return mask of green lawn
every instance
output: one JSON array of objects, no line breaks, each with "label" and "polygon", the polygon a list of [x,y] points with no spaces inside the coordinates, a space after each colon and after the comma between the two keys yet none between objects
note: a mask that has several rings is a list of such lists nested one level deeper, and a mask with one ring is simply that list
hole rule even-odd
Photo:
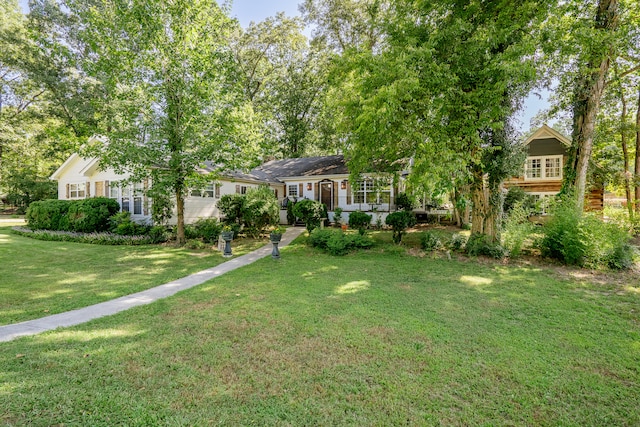
[{"label": "green lawn", "polygon": [[386,246],[344,257],[330,257],[298,244],[283,249],[280,262],[268,258],[162,301],[73,328],[0,344],[0,423],[10,425],[182,425],[552,425],[575,426],[640,425],[640,283],[598,284],[576,279],[564,280],[551,270],[473,261],[461,261],[409,256],[401,248]]},{"label": "green lawn", "polygon": [[[40,241],[12,234],[9,227],[2,224],[0,230],[0,325],[37,318],[86,306],[150,288],[216,265],[226,261],[219,252],[210,250],[197,251],[159,246],[106,246],[61,242]],[[234,243],[234,255],[240,255],[268,243],[267,241],[244,240]]]}]

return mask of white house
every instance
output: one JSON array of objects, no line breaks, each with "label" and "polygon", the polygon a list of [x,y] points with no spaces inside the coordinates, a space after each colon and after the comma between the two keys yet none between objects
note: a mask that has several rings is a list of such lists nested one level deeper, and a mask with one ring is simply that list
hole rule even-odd
[{"label": "white house", "polygon": [[[344,210],[343,220],[347,221],[349,213],[358,210],[373,213],[375,222],[378,216],[383,220],[389,212],[394,210],[394,201],[397,190],[393,188],[391,176],[372,175],[352,186],[348,179],[349,173],[343,156],[338,155],[269,161],[247,173],[237,172],[226,172],[218,181],[208,184],[204,189],[191,191],[185,201],[185,223],[191,223],[200,218],[221,217],[216,205],[222,194],[245,194],[248,188],[264,185],[270,185],[281,204],[281,222],[286,224],[286,206],[289,201],[308,199],[319,201],[327,206],[330,221],[337,206]],[[131,212],[132,218],[138,221],[151,221],[151,201],[145,194],[149,181],[131,184],[122,184],[130,175],[120,175],[109,169],[101,170],[97,159],[85,159],[74,153],[50,178],[58,182],[58,198],[69,200],[100,196],[115,198],[119,203],[122,210]],[[212,165],[205,162],[199,172],[205,174],[213,171]]]}]

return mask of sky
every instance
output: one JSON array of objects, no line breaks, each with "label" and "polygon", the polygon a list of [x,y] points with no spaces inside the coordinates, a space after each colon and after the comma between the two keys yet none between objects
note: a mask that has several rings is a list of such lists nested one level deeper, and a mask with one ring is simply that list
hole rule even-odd
[{"label": "sky", "polygon": [[[275,16],[277,12],[283,12],[288,16],[299,16],[298,7],[299,0],[234,0],[232,3],[231,15],[237,19],[243,27],[247,27],[251,22],[259,22],[270,16]],[[549,92],[545,91],[537,91],[542,97],[542,99],[538,96],[532,93],[526,100],[524,110],[517,116],[517,120],[520,122],[518,127],[524,134],[530,129],[530,120],[540,111],[548,107],[548,102]],[[20,4],[24,11],[28,9],[28,0],[20,0]]]}]

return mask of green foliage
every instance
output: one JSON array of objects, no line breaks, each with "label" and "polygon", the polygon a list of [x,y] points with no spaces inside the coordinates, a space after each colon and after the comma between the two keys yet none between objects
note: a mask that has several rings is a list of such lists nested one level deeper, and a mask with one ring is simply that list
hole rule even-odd
[{"label": "green foliage", "polygon": [[194,230],[197,237],[202,239],[206,243],[217,243],[220,233],[222,229],[222,226],[216,218],[200,218],[194,225]]},{"label": "green foliage", "polygon": [[241,225],[243,221],[243,215],[245,208],[245,197],[240,194],[224,194],[217,203],[218,208],[223,215],[223,220],[225,224],[229,224],[233,223]]},{"label": "green foliage", "polygon": [[345,255],[353,250],[370,248],[374,245],[373,241],[370,237],[358,234],[346,234],[340,230],[328,229],[322,229],[316,228],[310,233],[308,242],[311,246],[316,247],[325,251],[332,255],[340,256]]},{"label": "green foliage", "polygon": [[502,242],[503,246],[509,253],[510,257],[518,257],[521,253],[526,240],[535,232],[535,225],[528,220],[530,209],[527,198],[521,198],[520,201],[515,202],[506,213],[506,218],[504,222],[502,237]]},{"label": "green foliage", "polygon": [[105,232],[84,233],[65,231],[43,230],[33,230],[26,228],[14,227],[14,233],[39,240],[50,241],[60,241],[103,245],[144,245],[154,243],[153,238],[146,235],[122,235]]},{"label": "green foliage", "polygon": [[123,211],[114,215],[109,219],[110,231],[115,234],[125,236],[138,236],[148,234],[150,227],[146,225],[140,224],[132,220],[130,212]]},{"label": "green foliage", "polygon": [[95,197],[86,199],[72,201],[67,212],[70,231],[74,231],[86,233],[99,232],[110,230],[110,217],[118,213],[120,206],[116,200],[104,197]]},{"label": "green foliage", "polygon": [[474,233],[469,238],[466,243],[466,253],[472,256],[477,256],[482,255],[498,259],[505,257],[505,249],[499,244],[501,243],[491,241],[490,237],[484,234]]},{"label": "green foliage", "polygon": [[539,244],[543,255],[557,259],[566,264],[584,266],[591,268],[610,268],[621,269],[628,268],[632,265],[633,257],[633,250],[629,244],[630,236],[628,231],[615,223],[606,223],[600,218],[593,214],[581,214],[576,208],[576,201],[572,198],[567,198],[552,207],[552,218],[544,227],[544,235]]},{"label": "green foliage", "polygon": [[18,213],[25,213],[29,205],[34,201],[49,199],[55,199],[57,196],[57,184],[49,179],[38,177],[36,171],[26,170],[13,171],[2,180],[2,185],[6,191],[6,198],[10,205],[18,206]]},{"label": "green foliage", "polygon": [[415,198],[404,192],[401,192],[396,195],[395,202],[397,210],[403,210],[410,211],[415,207],[416,203]]},{"label": "green foliage", "polygon": [[298,201],[294,206],[293,211],[294,215],[304,221],[307,229],[310,232],[319,227],[322,218],[327,218],[326,206],[319,202],[307,199]]},{"label": "green foliage", "polygon": [[25,218],[29,227],[34,230],[44,229],[49,230],[67,230],[69,227],[67,213],[71,204],[71,201],[61,200],[44,200],[31,203],[27,210]]},{"label": "green foliage", "polygon": [[156,225],[151,227],[148,231],[148,235],[152,243],[156,244],[163,243],[167,241],[169,237],[169,233],[167,231],[166,227],[161,225]]},{"label": "green foliage", "polygon": [[393,241],[397,244],[401,243],[402,237],[406,229],[415,225],[417,221],[415,215],[412,211],[408,211],[399,211],[391,213],[386,217],[386,224],[392,227],[393,233]]},{"label": "green foliage", "polygon": [[511,211],[514,207],[519,206],[524,209],[531,212],[534,210],[536,204],[535,199],[521,188],[516,186],[512,186],[514,187],[510,187],[504,199],[504,203],[503,208],[505,215],[509,215]]},{"label": "green foliage", "polygon": [[267,185],[263,185],[256,188],[248,189],[245,198],[244,206],[242,214],[244,224],[246,228],[247,234],[255,238],[265,231],[267,227],[277,225],[279,221],[279,214],[280,210],[278,202],[272,190]]},{"label": "green foliage", "polygon": [[287,221],[288,225],[294,225],[296,221],[296,217],[294,213],[293,214],[293,209],[295,202],[291,201],[289,201],[286,208],[287,212]]},{"label": "green foliage", "polygon": [[187,249],[197,250],[204,249],[206,248],[206,244],[202,241],[197,239],[188,239],[185,245]]},{"label": "green foliage", "polygon": [[337,225],[341,225],[342,221],[342,217],[343,209],[339,207],[335,207],[334,210],[334,221],[336,224]]},{"label": "green foliage", "polygon": [[350,228],[357,229],[361,235],[365,235],[364,234],[371,223],[372,215],[369,215],[361,211],[350,212],[348,222]]},{"label": "green foliage", "polygon": [[454,233],[451,237],[447,245],[451,250],[458,251],[464,249],[467,241],[467,239],[463,234],[459,233]]},{"label": "green foliage", "polygon": [[552,209],[551,220],[544,225],[544,235],[540,242],[541,255],[557,259],[566,264],[573,265],[582,265],[587,251],[583,230],[580,225],[582,217],[581,213],[577,211],[574,201],[567,199],[556,204]]},{"label": "green foliage", "polygon": [[166,225],[169,219],[172,217],[173,213],[174,204],[171,196],[164,191],[159,191],[158,186],[154,185],[147,191],[147,196],[153,200],[151,207],[152,221],[156,224]]},{"label": "green foliage", "polygon": [[432,251],[440,249],[443,245],[438,235],[430,231],[426,231],[421,234],[420,239],[421,246],[423,250],[428,251]]}]

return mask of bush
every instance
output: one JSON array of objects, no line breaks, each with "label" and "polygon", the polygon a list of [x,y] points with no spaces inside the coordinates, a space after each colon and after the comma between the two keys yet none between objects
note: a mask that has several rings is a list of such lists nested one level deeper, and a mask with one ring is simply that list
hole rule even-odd
[{"label": "bush", "polygon": [[194,233],[197,237],[202,239],[206,243],[217,243],[220,233],[222,229],[222,225],[214,218],[201,218],[194,224],[193,229]]},{"label": "bush", "polygon": [[414,213],[410,211],[398,211],[389,214],[386,218],[386,224],[392,227],[393,233],[393,241],[397,244],[401,243],[402,237],[406,229],[415,225],[417,221]]},{"label": "bush", "polygon": [[502,243],[504,247],[509,253],[511,257],[516,257],[520,255],[525,242],[535,231],[535,225],[528,220],[529,210],[522,201],[512,206],[508,214],[504,223],[504,228],[502,236]]},{"label": "bush", "polygon": [[448,247],[452,250],[457,251],[461,250],[465,247],[467,240],[465,236],[459,233],[454,233],[451,237],[450,241],[448,243]]},{"label": "bush", "polygon": [[169,236],[166,227],[159,225],[157,225],[150,228],[148,232],[148,235],[152,243],[158,244],[159,243],[163,243],[167,241]]},{"label": "bush", "polygon": [[395,200],[396,208],[399,210],[411,211],[415,206],[415,200],[406,193],[402,192],[397,194]]},{"label": "bush", "polygon": [[40,201],[32,202],[26,212],[26,218],[28,227],[34,230],[44,229],[49,230],[67,230],[69,226],[67,214],[71,202],[66,200],[44,200]]},{"label": "bush", "polygon": [[294,225],[296,222],[296,217],[294,213],[293,212],[293,208],[295,204],[295,202],[291,201],[289,201],[287,205],[287,221],[288,225]]},{"label": "bush", "polygon": [[442,247],[442,243],[439,237],[435,233],[428,231],[421,233],[420,240],[422,249],[426,251],[432,251],[440,249]]},{"label": "bush", "polygon": [[296,202],[293,208],[293,212],[295,216],[302,219],[305,223],[307,230],[310,232],[319,227],[322,218],[327,218],[326,206],[322,203],[306,199]]},{"label": "bush", "polygon": [[339,207],[335,207],[334,212],[334,221],[336,225],[340,226],[342,222],[342,217],[343,209]]},{"label": "bush", "polygon": [[34,230],[18,227],[14,227],[13,232],[17,234],[36,239],[46,241],[63,241],[79,243],[83,243],[105,245],[140,245],[152,243],[152,239],[148,236],[126,236],[109,233],[84,233],[64,231],[44,230]]},{"label": "bush", "polygon": [[70,231],[87,233],[108,231],[110,228],[110,218],[119,212],[120,206],[116,200],[104,197],[96,197],[82,200],[76,200],[71,202],[67,213]]},{"label": "bush", "polygon": [[362,236],[370,224],[372,219],[372,216],[360,211],[356,211],[351,213],[350,212],[348,224],[350,228],[357,229]]},{"label": "bush", "polygon": [[256,239],[267,227],[279,224],[279,214],[280,210],[278,202],[272,190],[267,185],[261,185],[260,187],[248,189],[245,198],[242,214],[242,221],[246,228],[248,234]]},{"label": "bush", "polygon": [[110,227],[110,231],[115,234],[125,236],[145,235],[149,233],[150,227],[145,225],[139,224],[132,220],[130,212],[119,212],[111,217],[109,220]]},{"label": "bush", "polygon": [[323,250],[333,255],[339,256],[344,255],[353,250],[369,248],[373,246],[373,242],[369,237],[358,234],[344,234],[341,230],[325,229],[321,229],[317,228],[312,231],[309,236],[309,242],[312,246]]},{"label": "bush", "polygon": [[482,255],[498,259],[505,257],[505,249],[497,242],[492,242],[486,234],[475,233],[471,235],[466,243],[466,251],[468,255],[475,256]]},{"label": "bush", "polygon": [[571,198],[558,203],[552,207],[552,211],[551,220],[543,227],[544,235],[540,243],[540,247],[542,255],[556,259],[566,264],[573,265],[583,265],[585,255],[587,251],[586,240],[580,225],[581,219],[581,214],[576,210],[575,203]]},{"label": "bush", "polygon": [[224,217],[224,222],[228,224],[235,223],[241,225],[243,221],[243,215],[245,203],[245,196],[238,194],[225,194],[220,199],[216,205]]},{"label": "bush", "polygon": [[510,187],[506,195],[504,200],[503,209],[505,214],[509,214],[514,207],[519,206],[529,213],[533,213],[535,209],[536,203],[535,198],[529,194],[519,187]]}]

